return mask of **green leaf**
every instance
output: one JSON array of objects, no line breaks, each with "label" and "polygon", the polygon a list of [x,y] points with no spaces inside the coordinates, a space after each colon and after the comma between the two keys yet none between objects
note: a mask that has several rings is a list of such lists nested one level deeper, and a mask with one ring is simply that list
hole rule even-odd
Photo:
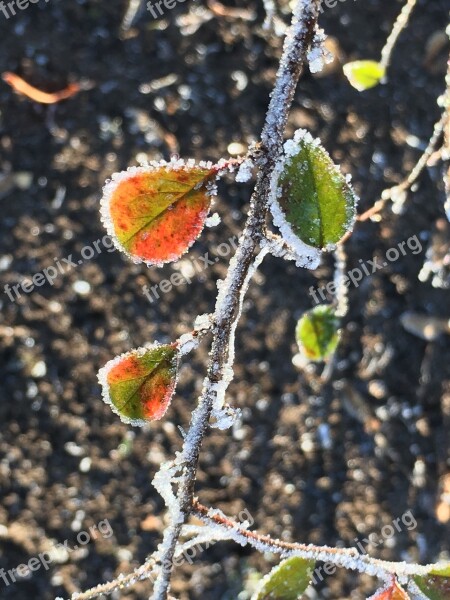
[{"label": "green leaf", "polygon": [[327,359],[335,350],[339,342],[340,337],[339,332],[339,319],[336,315],[333,307],[328,305],[319,305],[304,314],[297,323],[296,332],[296,337],[301,353],[307,358],[314,361],[319,361]]},{"label": "green leaf", "polygon": [[174,391],[176,383],[179,354],[178,344],[159,345],[155,343],[152,347],[136,349],[117,357],[109,362],[99,371],[98,378],[103,390],[103,399],[124,422],[140,427],[149,421],[161,419],[166,412]]},{"label": "green leaf", "polygon": [[377,86],[386,75],[386,69],[381,63],[371,60],[360,60],[345,64],[343,68],[344,73],[352,86],[359,91],[363,91]]},{"label": "green leaf", "polygon": [[259,587],[250,600],[298,600],[309,586],[316,561],[308,560],[298,557],[291,557],[281,562],[280,564],[273,568],[271,572],[263,578]]},{"label": "green leaf", "polygon": [[431,600],[448,600],[450,597],[450,564],[447,567],[431,570],[427,575],[414,577],[414,581],[421,591]]},{"label": "green leaf", "polygon": [[275,223],[280,229],[285,241],[296,249],[296,237],[302,243],[320,249],[334,246],[352,227],[355,219],[357,198],[347,179],[340,171],[318,140],[314,140],[310,134],[304,130],[298,130],[293,139],[285,143],[283,156],[276,168],[272,182],[272,197],[271,208]]}]

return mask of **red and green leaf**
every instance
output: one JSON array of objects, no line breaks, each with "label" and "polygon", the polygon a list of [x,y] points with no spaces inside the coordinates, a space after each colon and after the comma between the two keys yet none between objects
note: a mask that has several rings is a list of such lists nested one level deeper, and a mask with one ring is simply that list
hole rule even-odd
[{"label": "red and green leaf", "polygon": [[414,578],[414,582],[425,595],[431,600],[447,600],[450,596],[450,565],[441,569],[435,569],[423,576],[417,576]]},{"label": "red and green leaf", "polygon": [[210,164],[198,165],[179,162],[153,164],[147,167],[132,168],[125,172],[113,175],[112,180],[105,186],[101,206],[102,221],[117,247],[128,255],[136,262],[144,262],[150,265],[159,265],[177,260],[194,242],[202,231],[211,206],[212,184],[218,170]]},{"label": "red and green leaf", "polygon": [[381,591],[372,596],[369,600],[410,600],[409,596],[403,588],[395,581],[388,588]]},{"label": "red and green leaf", "polygon": [[110,361],[99,371],[98,378],[103,390],[103,399],[124,422],[137,426],[141,426],[150,421],[161,419],[166,412],[174,392],[177,376],[179,353],[178,344],[160,345],[156,344],[148,348],[140,348],[126,353]]},{"label": "red and green leaf", "polygon": [[328,359],[335,351],[340,339],[340,333],[339,329],[340,321],[333,306],[329,305],[318,305],[309,311],[305,312],[298,322],[296,328],[296,337],[300,351],[307,359],[315,361],[322,361]]}]

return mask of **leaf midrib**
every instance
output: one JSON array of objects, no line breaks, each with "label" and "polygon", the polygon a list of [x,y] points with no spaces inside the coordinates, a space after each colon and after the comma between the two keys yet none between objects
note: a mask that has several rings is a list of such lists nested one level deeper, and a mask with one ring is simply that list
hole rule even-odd
[{"label": "leaf midrib", "polygon": [[[121,241],[122,244],[126,244],[136,236],[144,229],[161,217],[167,212],[170,206],[173,206],[178,203],[181,199],[185,197],[193,191],[199,184],[207,179],[207,176],[205,176],[187,189],[181,193],[180,191],[178,197],[176,192],[157,192],[157,194],[171,194],[171,193],[175,195],[175,200],[165,207],[158,213],[154,216],[150,220],[146,221],[144,225],[134,232],[127,238]],[[138,199],[141,197],[145,197],[149,193],[143,193],[135,197]],[[179,184],[179,182],[175,182],[172,180],[167,180],[170,182]],[[145,217],[136,217],[136,219],[140,218],[144,219]]]}]

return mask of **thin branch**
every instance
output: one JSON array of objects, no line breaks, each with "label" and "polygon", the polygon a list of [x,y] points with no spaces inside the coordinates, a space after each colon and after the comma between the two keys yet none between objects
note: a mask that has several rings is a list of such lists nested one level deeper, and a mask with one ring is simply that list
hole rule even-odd
[{"label": "thin branch", "polygon": [[344,243],[342,242],[338,244],[334,253],[335,263],[335,269],[334,282],[335,288],[336,310],[336,315],[341,318],[345,317],[347,315],[349,306],[348,293],[348,287],[345,283],[346,270],[347,266],[347,255]]},{"label": "thin branch", "polygon": [[389,200],[395,200],[396,197],[400,197],[412,187],[421,175],[435,151],[442,135],[447,118],[445,110],[439,121],[435,124],[432,136],[429,141],[428,146],[411,172],[401,183],[383,191],[381,199],[376,202],[372,207],[362,214],[358,216],[357,220],[362,222],[367,220],[381,211]]},{"label": "thin branch", "polygon": [[[446,91],[442,99],[444,110],[445,119],[444,124],[444,144],[442,150],[442,157],[444,165],[444,180],[446,199],[444,206],[448,220],[450,221],[450,56],[448,62],[448,66],[446,78]],[[447,30],[448,35],[450,36],[450,25],[449,23]]]},{"label": "thin branch", "polygon": [[160,550],[160,559],[163,566],[154,588],[152,600],[165,600],[169,589],[174,555],[183,524],[190,514],[200,449],[217,396],[217,388],[221,384],[223,394],[229,382],[228,361],[233,349],[230,345],[238,317],[242,291],[253,262],[253,257],[264,231],[271,178],[275,164],[281,153],[286,123],[298,80],[307,60],[307,53],[313,39],[318,17],[320,0],[298,0],[294,12],[292,24],[287,34],[275,85],[261,137],[263,150],[257,181],[252,198],[246,225],[235,256],[232,260],[225,280],[222,284],[222,291],[219,295],[214,316],[215,325],[208,369],[199,403],[192,416],[190,425],[179,461],[183,468],[180,478],[177,496],[177,507],[171,509],[171,524],[166,530]]},{"label": "thin branch", "polygon": [[91,600],[101,595],[110,595],[115,591],[125,589],[130,587],[139,581],[147,580],[151,578],[155,579],[159,568],[152,554],[145,563],[126,576],[120,576],[112,581],[100,584],[83,592],[73,594],[71,598],[74,600]]},{"label": "thin branch", "polygon": [[402,31],[406,28],[411,14],[418,0],[407,0],[407,2],[403,8],[393,27],[393,28],[381,53],[381,59],[380,63],[386,70],[389,65],[392,53],[398,38]]},{"label": "thin branch", "polygon": [[196,499],[193,501],[192,514],[208,525],[223,527],[238,544],[248,544],[262,552],[272,552],[287,557],[296,555],[305,558],[328,562],[341,567],[354,570],[371,575],[376,575],[381,578],[391,574],[403,577],[428,574],[433,568],[438,568],[442,565],[430,565],[422,566],[415,564],[407,564],[403,562],[393,562],[376,559],[364,554],[360,554],[356,548],[339,548],[282,541],[263,534],[245,529],[239,524],[225,516],[219,511],[207,507],[201,504]]}]

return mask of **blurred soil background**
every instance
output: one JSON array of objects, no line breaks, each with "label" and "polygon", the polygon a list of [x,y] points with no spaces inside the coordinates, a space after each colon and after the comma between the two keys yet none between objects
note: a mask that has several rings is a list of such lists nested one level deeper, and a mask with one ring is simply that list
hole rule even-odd
[{"label": "blurred soil background", "polygon": [[[223,223],[205,231],[186,257],[162,269],[148,269],[106,249],[78,265],[82,249],[105,235],[98,213],[102,185],[111,174],[145,159],[169,158],[171,154],[213,160],[244,150],[259,137],[283,39],[263,29],[264,13],[261,0],[227,2],[225,12],[217,2],[186,0],[157,21],[145,9],[126,33],[119,29],[129,4],[121,0],[52,0],[35,4],[7,19],[0,12],[0,72],[11,71],[43,90],[56,91],[73,81],[88,80],[92,88],[54,106],[41,105],[16,94],[0,80],[0,307],[0,424],[0,567],[11,569],[66,539],[73,548],[78,533],[108,518],[114,535],[99,538],[13,585],[0,583],[2,600],[67,596],[139,566],[158,545],[165,525],[163,504],[150,482],[160,463],[171,458],[183,442],[177,426],[186,428],[204,377],[207,343],[184,361],[177,393],[165,419],[141,431],[122,424],[101,399],[95,372],[114,355],[155,340],[169,341],[190,330],[196,315],[213,310],[217,279],[224,276],[228,259],[217,252],[218,245],[242,231],[252,184],[236,184],[230,176],[222,183],[215,207]],[[249,290],[237,338],[237,363],[227,400],[244,411],[242,421],[228,432],[210,431],[203,449],[197,491],[201,502],[222,508],[231,518],[247,507],[258,529],[287,540],[353,546],[357,542],[411,510],[418,525],[366,550],[384,559],[429,562],[449,556],[449,500],[450,344],[445,333],[429,341],[404,329],[400,316],[411,311],[429,319],[450,318],[448,232],[443,205],[442,169],[429,167],[399,216],[386,209],[381,221],[358,224],[347,246],[350,269],[417,234],[424,248],[420,254],[410,252],[350,290],[350,307],[333,383],[321,388],[317,367],[302,372],[293,365],[295,320],[314,304],[306,290],[333,280],[331,256],[312,274],[274,257],[266,259]],[[372,206],[383,189],[402,180],[423,151],[441,112],[435,100],[443,92],[448,48],[444,35],[449,6],[445,0],[420,1],[394,53],[388,84],[361,94],[350,87],[340,65],[356,58],[377,58],[402,4],[392,0],[348,0],[324,11],[320,21],[330,36],[338,59],[326,73],[303,75],[289,123],[289,133],[302,126],[317,134],[338,163],[353,176],[362,211]],[[222,542],[176,570],[171,591],[179,600],[246,600],[259,576],[278,560]],[[308,598],[362,600],[375,591],[376,581],[340,570],[308,592]],[[72,255],[77,266],[12,303],[2,290]],[[193,279],[149,303],[141,288],[168,278],[176,270]],[[151,583],[145,582],[114,597],[141,600],[151,596]],[[206,271],[196,273],[192,261],[208,252],[217,262]],[[288,19],[288,3],[278,1],[281,18]]]}]

